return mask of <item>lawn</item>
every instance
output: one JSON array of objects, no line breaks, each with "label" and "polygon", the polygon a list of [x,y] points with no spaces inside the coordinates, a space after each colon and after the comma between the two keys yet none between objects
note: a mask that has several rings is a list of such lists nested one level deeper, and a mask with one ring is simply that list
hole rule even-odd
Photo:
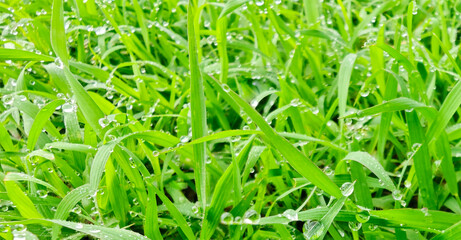
[{"label": "lawn", "polygon": [[409,239],[461,239],[461,201],[459,195],[461,176],[461,0],[228,0],[0,0],[0,239],[39,239],[201,239],[327,239],[342,240]]}]

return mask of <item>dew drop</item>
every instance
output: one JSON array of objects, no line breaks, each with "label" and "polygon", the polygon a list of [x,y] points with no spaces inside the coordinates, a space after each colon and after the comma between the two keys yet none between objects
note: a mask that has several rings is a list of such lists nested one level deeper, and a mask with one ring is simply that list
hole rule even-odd
[{"label": "dew drop", "polygon": [[362,91],[360,95],[363,97],[365,97],[369,96],[370,92],[370,90],[368,89],[364,89],[366,90]]},{"label": "dew drop", "polygon": [[429,216],[430,215],[429,212],[428,208],[424,207],[422,209],[421,207],[421,212],[425,213],[424,214],[424,216]]},{"label": "dew drop", "polygon": [[98,121],[100,126],[103,128],[107,127],[110,123],[110,120],[105,117],[104,118],[100,118]]},{"label": "dew drop", "polygon": [[63,69],[64,67],[64,65],[62,61],[59,57],[57,57],[54,62],[59,69]]},{"label": "dew drop", "polygon": [[370,231],[374,231],[379,227],[377,225],[373,224],[369,224],[368,228],[369,228]]},{"label": "dew drop", "polygon": [[3,101],[5,105],[11,105],[13,103],[14,99],[15,98],[11,95],[5,95],[2,97],[2,101]]},{"label": "dew drop", "polygon": [[354,222],[349,222],[348,224],[349,228],[353,231],[359,231],[362,225],[362,223],[358,222],[360,223]]},{"label": "dew drop", "polygon": [[192,207],[192,211],[194,214],[198,214],[199,212],[199,207],[195,205],[193,206]]},{"label": "dew drop", "polygon": [[288,210],[284,211],[282,215],[286,218],[291,221],[297,221],[298,219],[298,212],[292,209],[286,209]]},{"label": "dew drop", "polygon": [[340,189],[341,189],[342,194],[347,197],[351,195],[353,193],[354,189],[354,184],[350,182],[347,182],[343,184]]},{"label": "dew drop", "polygon": [[313,114],[316,115],[319,113],[319,109],[316,107],[314,107],[310,109]]},{"label": "dew drop", "polygon": [[248,224],[258,224],[260,220],[261,217],[259,213],[258,213],[254,210],[249,210],[247,211],[246,211],[243,217],[243,223]]},{"label": "dew drop", "polygon": [[413,1],[413,5],[412,14],[415,15],[418,13],[418,8],[416,2],[417,1]]},{"label": "dew drop", "polygon": [[185,143],[189,141],[190,139],[190,137],[186,135],[180,137],[180,141],[181,143]]},{"label": "dew drop", "polygon": [[299,99],[295,98],[296,99],[291,100],[290,105],[293,107],[298,107],[301,103]]},{"label": "dew drop", "polygon": [[412,184],[410,180],[406,180],[404,181],[404,185],[406,188],[410,188]]},{"label": "dew drop", "polygon": [[411,148],[413,152],[415,152],[421,147],[421,143],[414,143]]},{"label": "dew drop", "polygon": [[315,240],[320,238],[322,235],[325,228],[324,224],[322,222],[316,221],[308,221],[303,225],[303,229],[304,233],[303,234],[307,240],[308,239]]},{"label": "dew drop", "polygon": [[396,189],[398,190],[394,190],[392,193],[392,196],[394,200],[399,201],[403,198],[403,196],[400,190]]},{"label": "dew drop", "polygon": [[231,137],[231,142],[237,142],[241,140],[241,136],[235,136]]},{"label": "dew drop", "polygon": [[256,0],[255,3],[257,6],[261,6],[264,5],[264,0]]},{"label": "dew drop", "polygon": [[222,223],[228,225],[233,223],[234,219],[234,218],[232,214],[228,212],[224,212],[221,216],[220,218],[221,222]]},{"label": "dew drop", "polygon": [[225,92],[230,92],[231,89],[230,88],[227,84],[222,84],[222,87]]},{"label": "dew drop", "polygon": [[46,198],[48,195],[48,191],[41,189],[39,190],[37,190],[37,195],[41,198]]},{"label": "dew drop", "polygon": [[402,207],[406,207],[407,203],[403,200],[402,201],[401,199],[400,204]]},{"label": "dew drop", "polygon": [[327,166],[324,168],[324,173],[329,176],[335,175],[334,174],[334,170]]},{"label": "dew drop", "polygon": [[370,219],[370,215],[369,211],[364,210],[366,211],[361,211],[356,214],[356,218],[358,222],[362,223],[366,223]]},{"label": "dew drop", "polygon": [[68,113],[76,112],[75,111],[75,106],[71,103],[64,103],[66,104],[62,105],[62,108],[63,112]]}]

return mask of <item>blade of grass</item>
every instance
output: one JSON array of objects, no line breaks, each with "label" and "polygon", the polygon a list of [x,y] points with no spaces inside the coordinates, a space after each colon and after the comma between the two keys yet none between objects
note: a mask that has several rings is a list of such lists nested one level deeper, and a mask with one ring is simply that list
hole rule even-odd
[{"label": "blade of grass", "polygon": [[[90,195],[90,189],[88,184],[86,184],[76,188],[70,192],[62,199],[57,208],[54,217],[54,219],[61,220],[66,220],[70,213],[71,209],[73,209],[77,203],[86,198]],[[52,236],[53,240],[58,239],[59,234],[61,229],[58,225],[54,225],[53,228],[52,232]]]},{"label": "blade of grass", "polygon": [[396,190],[396,187],[387,173],[381,165],[376,159],[366,152],[351,152],[343,159],[348,160],[350,160],[355,161],[361,164],[367,168],[371,171],[381,180],[384,185],[385,188],[391,191]]},{"label": "blade of grass", "polygon": [[[199,66],[198,49],[197,51],[198,45],[196,42],[196,35],[199,30],[194,20],[197,13],[198,3],[196,0],[189,0],[187,11],[187,28],[189,48],[189,67],[191,74],[190,88],[191,90],[191,115],[192,139],[197,139],[207,135],[206,111],[203,85],[204,86]],[[193,145],[193,157],[195,165],[194,170],[198,197],[203,209],[206,209],[207,194],[206,183],[207,185],[206,175],[207,177],[206,168],[206,145],[203,143]]]},{"label": "blade of grass", "polygon": [[341,192],[337,186],[310,160],[290,143],[284,138],[279,135],[263,118],[259,113],[234,92],[225,84],[221,85],[215,79],[211,79],[214,88],[219,91],[223,95],[227,95],[236,104],[240,106],[243,110],[264,133],[266,137],[264,140],[277,148],[282,154],[294,169],[314,184],[333,196],[338,197],[342,196]]},{"label": "blade of grass", "polygon": [[40,134],[42,133],[42,130],[45,125],[48,121],[48,120],[55,111],[56,108],[61,105],[65,103],[65,101],[60,99],[51,102],[41,109],[40,110],[36,116],[36,117],[29,133],[29,137],[27,143],[27,147],[30,151],[34,149]]},{"label": "blade of grass", "polygon": [[33,203],[27,195],[23,192],[19,186],[15,181],[11,181],[6,179],[5,181],[4,179],[4,185],[9,198],[14,204],[21,215],[25,218],[43,218],[41,214],[39,213],[38,212]]},{"label": "blade of grass", "polygon": [[357,56],[354,54],[348,54],[343,60],[338,75],[338,91],[339,105],[338,103],[340,117],[344,117],[345,111],[346,111],[347,101],[348,92],[350,80],[351,75],[355,61]]},{"label": "blade of grass", "polygon": [[39,54],[36,53],[23,50],[15,49],[0,48],[0,60],[5,60],[26,61],[54,61],[54,58],[50,56]]}]

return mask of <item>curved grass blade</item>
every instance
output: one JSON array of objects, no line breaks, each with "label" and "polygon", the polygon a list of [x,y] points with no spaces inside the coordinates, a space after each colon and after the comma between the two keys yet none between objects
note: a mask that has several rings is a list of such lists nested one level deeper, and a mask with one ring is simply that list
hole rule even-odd
[{"label": "curved grass blade", "polygon": [[427,135],[427,141],[431,142],[432,141],[438,138],[440,134],[444,131],[447,125],[461,104],[461,81],[458,81],[451,91],[449,93],[445,99],[434,121],[429,128]]},{"label": "curved grass blade", "polygon": [[222,11],[219,16],[219,18],[225,17],[226,16],[231,13],[238,8],[250,0],[234,0],[236,1],[232,1],[226,2],[226,3]]},{"label": "curved grass blade", "polygon": [[58,195],[60,195],[60,191],[58,191],[55,187],[48,183],[44,181],[26,174],[22,173],[8,172],[10,173],[7,173],[4,179],[4,181],[24,181],[33,182],[44,186],[48,188],[52,191]]},{"label": "curved grass blade", "polygon": [[61,99],[59,99],[51,102],[41,109],[40,110],[36,116],[30,131],[29,133],[29,137],[27,143],[27,147],[30,151],[34,149],[40,134],[42,133],[42,130],[45,125],[48,121],[48,120],[54,112],[57,107],[65,103],[65,101]]},{"label": "curved grass blade", "polygon": [[12,201],[21,215],[26,218],[43,218],[41,214],[38,212],[30,198],[24,193],[15,181],[4,180],[4,184],[5,188],[10,201]]},{"label": "curved grass blade", "polygon": [[391,191],[396,190],[396,188],[394,184],[389,176],[381,164],[373,157],[370,154],[366,152],[351,152],[343,159],[346,160],[352,160],[357,162],[361,164],[367,168],[371,171],[381,180],[384,185],[385,188]]},{"label": "curved grass blade", "polygon": [[[165,147],[170,147],[175,145],[179,143],[179,139],[169,134],[157,131],[147,131],[143,132],[138,132],[134,133],[118,138],[107,143],[99,148],[95,156],[92,164],[90,170],[90,176],[89,180],[91,189],[96,190],[98,186],[104,171],[106,162],[110,156],[114,151],[115,146],[124,140],[132,138],[143,139],[159,145]],[[182,152],[186,154],[188,152]]]},{"label": "curved grass blade", "polygon": [[[60,202],[54,215],[54,219],[61,220],[66,220],[70,213],[71,209],[73,209],[77,203],[86,198],[90,195],[90,189],[88,184],[85,184],[73,190],[66,195]],[[52,233],[52,237],[54,240],[57,239],[60,232],[60,228],[58,225],[54,225],[53,228]]]},{"label": "curved grass blade", "polygon": [[387,101],[383,103],[366,109],[358,111],[358,112],[344,117],[351,117],[355,116],[360,117],[372,115],[380,113],[393,112],[397,111],[417,109],[430,119],[434,117],[437,114],[435,109],[426,105],[422,103],[409,98],[401,97]]},{"label": "curved grass blade", "polygon": [[451,239],[455,239],[460,236],[461,236],[461,221],[457,223],[443,231],[442,233],[431,239],[433,240],[440,240]]}]

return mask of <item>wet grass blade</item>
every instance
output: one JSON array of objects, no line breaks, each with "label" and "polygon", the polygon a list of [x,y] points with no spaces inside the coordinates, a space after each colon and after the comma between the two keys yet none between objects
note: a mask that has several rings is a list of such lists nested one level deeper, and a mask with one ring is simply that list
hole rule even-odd
[{"label": "wet grass blade", "polygon": [[65,102],[66,101],[58,99],[60,100],[55,100],[46,105],[45,107],[40,110],[36,116],[36,117],[29,133],[29,138],[27,143],[27,147],[29,150],[33,150],[39,137],[39,136],[42,132],[42,130],[45,125],[50,117],[55,111],[56,108],[61,105],[65,103]]},{"label": "wet grass blade", "polygon": [[35,53],[23,50],[16,49],[12,49],[0,48],[0,60],[5,60],[26,61],[54,61],[54,58],[49,56]]},{"label": "wet grass blade", "polygon": [[338,91],[339,105],[338,103],[339,113],[340,117],[343,117],[346,111],[347,102],[349,86],[350,82],[351,75],[356,58],[356,54],[348,54],[343,60],[338,75]]},{"label": "wet grass blade", "polygon": [[333,196],[338,197],[342,196],[341,192],[337,186],[310,160],[290,143],[284,138],[279,135],[265,120],[262,116],[239,96],[234,92],[225,84],[221,85],[214,78],[211,83],[216,90],[220,91],[221,94],[226,95],[231,98],[234,103],[240,106],[245,112],[260,128],[264,133],[267,138],[264,140],[269,142],[272,146],[276,146],[277,150],[281,152],[282,154],[294,169],[307,179],[320,188],[324,190]]},{"label": "wet grass blade", "polygon": [[[188,30],[189,56],[189,68],[191,72],[191,79],[190,83],[191,95],[191,116],[192,138],[195,139],[201,138],[207,134],[206,112],[204,91],[203,86],[204,85],[199,66],[198,49],[196,35],[199,30],[197,25],[195,23],[195,16],[200,13],[197,10],[199,6],[197,0],[189,0],[187,11],[187,18],[188,22],[187,26]],[[203,209],[206,209],[207,194],[206,183],[207,185],[206,175],[207,177],[206,168],[206,145],[203,143],[193,145],[193,149],[195,168],[195,177],[198,197]]]},{"label": "wet grass blade", "polygon": [[391,191],[395,190],[396,188],[390,177],[378,161],[373,157],[369,154],[365,152],[351,152],[343,159],[348,160],[350,160],[355,161],[361,164],[367,168],[372,172],[381,180],[384,185],[385,188]]},{"label": "wet grass blade", "polygon": [[9,198],[14,204],[21,215],[26,218],[43,218],[41,214],[39,213],[38,212],[33,203],[30,199],[21,189],[18,184],[14,181],[5,180],[4,182],[4,186],[7,192]]}]

